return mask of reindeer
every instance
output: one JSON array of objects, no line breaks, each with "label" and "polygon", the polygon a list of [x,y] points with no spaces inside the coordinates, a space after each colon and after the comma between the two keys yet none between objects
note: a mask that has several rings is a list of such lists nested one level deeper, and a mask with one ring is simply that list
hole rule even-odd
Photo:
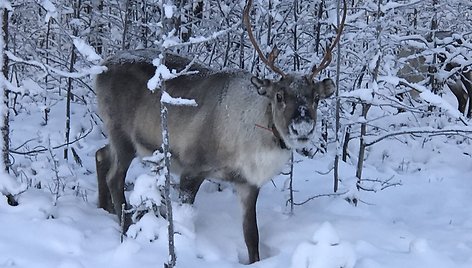
[{"label": "reindeer", "polygon": [[[438,82],[447,85],[457,100],[458,104],[458,110],[469,118],[472,118],[472,70],[470,64],[464,64],[464,62],[470,62],[470,59],[466,59],[463,55],[454,51],[458,48],[463,47],[464,52],[467,48],[464,44],[462,38],[453,38],[454,34],[449,31],[439,31],[435,33],[435,40],[433,40],[433,36],[430,34],[424,38],[416,38],[415,41],[423,42],[427,46],[434,41],[438,47],[429,55],[425,52],[423,48],[419,48],[406,46],[401,48],[397,56],[401,59],[405,59],[405,63],[398,71],[397,75],[411,83],[420,83],[427,80],[433,75],[435,75],[435,79],[439,78]],[[439,71],[451,73],[446,77],[442,77],[434,74]],[[437,62],[434,65],[432,57],[436,57]]]},{"label": "reindeer", "polygon": [[[330,63],[332,50],[339,41],[346,15],[345,7],[341,26],[333,43],[328,49],[319,67],[313,68],[309,75],[287,74],[275,66],[276,51],[265,57],[254,38],[249,20],[249,12],[253,1],[249,0],[244,10],[243,19],[250,39],[262,61],[272,70],[282,77],[278,80],[261,79],[243,70],[216,71],[201,64],[192,64],[189,59],[170,53],[165,60],[168,68],[181,70],[191,65],[190,70],[196,72],[165,81],[165,89],[171,96],[196,100],[197,107],[168,106],[168,126],[171,157],[171,172],[180,175],[180,196],[183,203],[193,204],[199,187],[206,177],[233,183],[242,205],[244,236],[250,263],[259,261],[259,238],[256,215],[256,203],[260,187],[280,172],[289,159],[293,149],[304,147],[314,137],[318,102],[332,95],[335,89],[335,83],[329,78],[314,82],[314,77]],[[107,71],[97,76],[95,85],[100,113],[108,134],[109,144],[96,152],[96,159],[100,207],[124,219],[125,232],[131,224],[130,214],[121,215],[122,205],[129,209],[124,193],[124,180],[131,161],[136,156],[148,156],[161,147],[160,91],[152,92],[147,89],[147,82],[154,75],[156,67],[151,64],[152,58],[158,57],[155,50],[128,51],[128,59],[121,54],[104,61]]]},{"label": "reindeer", "polygon": [[[453,78],[446,81],[447,85],[451,91],[455,96],[458,102],[458,109],[461,113],[466,115],[468,118],[472,118],[472,69],[468,68],[465,68],[461,71],[455,74]],[[447,65],[445,69],[446,71],[450,71],[454,68],[453,65]]]}]

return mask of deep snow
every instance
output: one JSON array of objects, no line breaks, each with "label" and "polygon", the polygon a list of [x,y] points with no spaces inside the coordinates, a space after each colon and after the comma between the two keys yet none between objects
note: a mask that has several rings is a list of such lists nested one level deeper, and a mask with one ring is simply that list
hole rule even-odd
[{"label": "deep snow", "polygon": [[[271,268],[301,267],[320,268],[385,268],[411,267],[472,268],[472,179],[472,145],[465,138],[438,136],[430,138],[425,136],[385,140],[370,147],[367,152],[364,173],[365,187],[379,190],[375,192],[359,191],[355,188],[355,157],[352,164],[342,163],[340,169],[342,181],[337,195],[316,198],[302,205],[297,205],[292,216],[286,202],[289,195],[285,188],[287,176],[279,176],[262,188],[258,203],[258,217],[261,240],[260,248],[262,260],[250,267]],[[167,259],[166,221],[147,213],[139,223],[131,227],[129,237],[120,243],[119,225],[115,216],[96,208],[97,200],[94,160],[94,152],[106,142],[97,126],[89,122],[95,116],[85,115],[96,109],[94,104],[74,104],[72,108],[72,139],[78,138],[94,126],[90,134],[73,145],[83,162],[83,167],[71,160],[67,163],[61,159],[62,148],[45,151],[27,158],[15,154],[15,166],[22,182],[30,187],[18,196],[19,205],[13,208],[2,195],[0,201],[0,267],[50,268],[129,267],[161,267]],[[194,206],[175,206],[177,261],[178,267],[203,267],[208,268],[245,267],[247,254],[242,232],[239,203],[230,186],[205,181],[198,195]],[[21,149],[39,149],[57,146],[63,143],[63,106],[53,101],[39,105],[32,101],[31,111],[12,118],[12,148],[29,141]],[[332,144],[326,155],[317,154],[312,160],[297,156],[294,178],[295,200],[298,204],[313,196],[332,194],[332,171],[324,175],[332,167],[334,148]],[[148,171],[136,160],[128,175],[128,182]],[[42,117],[45,105],[51,107],[50,118],[46,126]],[[2,188],[21,190],[2,177]],[[380,191],[384,185],[379,182],[386,181],[396,185]],[[357,141],[352,141],[351,150],[355,153]],[[147,183],[137,188],[152,189]],[[357,199],[357,206],[345,201]]]},{"label": "deep snow", "polygon": [[[472,209],[471,180],[472,170],[469,145],[457,146],[442,142],[442,137],[434,144],[435,150],[386,142],[371,152],[373,158],[378,150],[389,155],[384,161],[367,161],[365,177],[383,179],[393,176],[401,185],[377,192],[353,191],[337,197],[321,197],[295,208],[295,214],[290,216],[285,203],[288,193],[282,190],[285,178],[281,176],[263,187],[258,204],[258,213],[262,260],[252,267],[352,267],[363,268],[386,267],[472,267]],[[120,244],[117,219],[113,216],[97,208],[94,175],[79,174],[77,179],[87,190],[87,199],[70,193],[59,197],[55,206],[54,197],[48,190],[30,189],[20,195],[18,207],[10,207],[3,197],[0,203],[0,267],[119,267],[160,267],[167,257],[165,220],[147,214],[138,225],[144,229]],[[215,183],[208,182],[203,185],[193,208],[185,206],[175,208],[177,231],[176,239],[178,267],[243,267],[247,259],[245,245],[242,237],[241,218],[237,199],[230,186],[219,192]],[[331,162],[328,156],[315,160],[305,160],[295,166],[295,196],[297,201],[302,201],[311,196],[331,192],[332,175],[321,175],[316,172],[328,170]],[[343,164],[340,177],[349,178],[355,172],[351,165]],[[354,196],[360,199],[357,208],[343,199]],[[352,181],[348,179],[342,182],[340,193],[350,188]],[[90,153],[85,164],[92,170]]]}]

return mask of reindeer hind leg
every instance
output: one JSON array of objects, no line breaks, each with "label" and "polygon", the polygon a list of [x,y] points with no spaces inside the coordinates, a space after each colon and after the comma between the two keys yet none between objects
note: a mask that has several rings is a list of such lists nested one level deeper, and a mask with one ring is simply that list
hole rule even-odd
[{"label": "reindeer hind leg", "polygon": [[111,213],[115,214],[115,212],[112,201],[109,189],[106,180],[107,175],[110,169],[111,162],[110,155],[110,151],[109,144],[97,150],[95,156],[97,177],[98,187],[98,207],[102,208]]}]

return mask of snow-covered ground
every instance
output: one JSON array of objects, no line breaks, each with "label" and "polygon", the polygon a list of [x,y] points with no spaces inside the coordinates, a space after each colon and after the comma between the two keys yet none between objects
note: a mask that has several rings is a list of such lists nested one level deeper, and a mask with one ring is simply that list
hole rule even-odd
[{"label": "snow-covered ground", "polygon": [[[394,140],[386,140],[371,147],[366,156],[364,178],[398,184],[383,190],[380,182],[373,182],[367,187],[374,187],[378,192],[356,191],[353,178],[355,173],[354,165],[342,164],[340,170],[341,183],[338,195],[320,197],[295,207],[293,216],[287,206],[286,176],[278,177],[263,187],[258,202],[258,217],[261,243],[260,247],[262,260],[251,266],[265,268],[305,267],[334,268],[388,268],[409,267],[472,268],[472,146],[458,138],[437,137],[408,139],[408,144]],[[17,169],[22,175],[23,181],[33,184],[18,197],[19,205],[14,207],[7,204],[6,198],[0,198],[0,267],[50,268],[129,267],[161,267],[167,259],[167,226],[163,219],[147,215],[131,230],[133,234],[120,244],[119,226],[116,217],[96,207],[97,199],[94,164],[94,151],[105,142],[96,126],[91,134],[74,144],[83,163],[83,167],[70,160],[68,165],[61,159],[63,149],[55,149],[27,158],[15,156]],[[215,183],[205,182],[198,195],[194,206],[175,207],[177,261],[178,267],[203,267],[208,268],[245,267],[247,255],[242,233],[239,203],[231,187],[224,187],[220,192]],[[314,160],[304,159],[295,165],[295,202],[301,202],[315,195],[332,194],[332,173],[323,175],[333,164],[332,150],[323,156],[317,155]],[[47,148],[63,143],[63,133],[44,130],[62,127],[61,107],[54,106],[47,126],[42,126],[41,113],[31,113],[12,119],[12,143],[18,145],[31,138]],[[90,128],[89,119],[79,112],[73,114],[73,135]],[[131,181],[142,171],[136,160],[129,175]],[[345,200],[358,199],[357,207]],[[41,189],[36,188],[40,181]]]}]

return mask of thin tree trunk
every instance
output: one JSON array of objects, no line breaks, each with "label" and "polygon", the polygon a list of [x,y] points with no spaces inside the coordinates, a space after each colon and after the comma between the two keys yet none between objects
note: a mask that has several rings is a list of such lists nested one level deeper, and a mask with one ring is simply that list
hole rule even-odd
[{"label": "thin tree trunk", "polygon": [[322,118],[321,123],[321,134],[322,144],[321,142],[320,147],[323,151],[321,152],[326,153],[328,150],[328,121],[326,118]]},{"label": "thin tree trunk", "polygon": [[324,4],[324,0],[321,0],[318,7],[317,16],[318,20],[314,30],[316,38],[315,39],[315,50],[316,54],[318,54],[320,45],[320,40],[321,22],[322,15],[324,11],[323,10]]},{"label": "thin tree trunk", "polygon": [[95,48],[97,52],[99,55],[103,55],[103,38],[104,28],[104,24],[102,21],[103,17],[102,19],[103,14],[104,6],[103,0],[100,0],[98,4],[98,14],[99,12],[98,19],[97,35],[95,43]]},{"label": "thin tree trunk", "polygon": [[365,143],[365,136],[367,131],[367,127],[366,120],[367,114],[370,108],[370,104],[364,103],[362,105],[362,113],[361,115],[365,121],[362,123],[361,124],[360,137],[360,141],[358,159],[356,172],[357,184],[357,188],[360,189],[360,187],[362,176],[363,166],[365,155],[366,144]]},{"label": "thin tree trunk", "polygon": [[[348,155],[349,157],[348,147],[349,149],[349,143],[351,140],[351,133],[352,127],[348,126],[345,131],[345,133],[343,141],[343,146],[342,159],[345,163],[347,160]],[[353,89],[356,88],[360,88],[362,85],[363,78],[367,69],[367,65],[364,65],[358,78],[357,81],[353,87]],[[352,109],[350,113],[352,115],[354,115],[356,107],[356,103],[352,103]]]},{"label": "thin tree trunk", "polygon": [[[177,256],[176,258],[174,235],[174,231],[173,212],[172,203],[170,195],[171,184],[170,179],[171,179],[170,172],[170,158],[168,124],[167,120],[168,116],[168,111],[165,103],[161,102],[161,109],[160,114],[161,118],[162,138],[163,144],[162,144],[164,156],[165,172],[165,178],[164,195],[166,207],[166,216],[168,224],[168,262],[163,264],[165,268],[174,268],[176,264]],[[167,33],[176,26],[168,23],[163,11],[161,13],[161,22],[163,26],[163,33]],[[163,57],[161,63],[165,65],[166,59],[166,54],[163,48],[162,49]],[[166,84],[163,80],[161,88],[163,94],[166,90]],[[163,2],[161,2],[161,10],[165,10],[163,8]]]},{"label": "thin tree trunk", "polygon": [[[294,19],[295,23],[293,31],[294,53],[294,61],[293,70],[294,72],[299,70],[299,64],[297,64],[297,48],[298,44],[297,33],[297,24],[298,16],[297,12],[298,6],[298,1],[294,0],[293,4],[294,12]],[[294,162],[293,151],[291,155],[289,178],[289,180],[290,210],[290,214],[293,214],[294,208],[294,201],[293,180]],[[268,40],[270,40],[270,38],[268,35]],[[269,18],[269,22],[272,22],[271,21]],[[269,4],[271,5],[271,1]],[[269,17],[270,18],[270,14]]]},{"label": "thin tree trunk", "polygon": [[[52,19],[49,19],[48,22],[46,34],[45,43],[45,59],[46,65],[49,65],[49,41],[51,29]],[[48,117],[50,110],[47,106],[47,98],[45,95],[44,100],[44,106],[46,107],[44,110],[44,117],[43,115],[44,120],[43,124],[46,125],[48,124]],[[46,91],[48,90],[49,86],[48,87],[49,79],[49,74],[46,74],[44,79],[45,81]]]},{"label": "thin tree trunk", "polygon": [[298,52],[298,41],[299,43],[298,37],[298,33],[297,29],[298,23],[298,0],[294,0],[293,4],[294,18],[293,38],[294,51],[294,55],[293,64],[294,64],[293,69],[295,71],[299,71],[300,67],[300,62]]},{"label": "thin tree trunk", "polygon": [[[72,92],[73,86],[73,78],[69,77],[67,85],[66,106],[66,115],[65,138],[65,142],[66,146],[64,148],[63,154],[63,158],[67,160],[68,158],[68,154],[70,139],[70,135],[71,107],[71,102],[73,98]],[[71,56],[69,64],[69,71],[71,74],[74,70],[74,66],[76,61],[77,55],[75,50],[75,46],[72,44]],[[75,7],[75,18],[78,19],[80,18],[80,9],[82,4],[82,0],[79,0]],[[74,37],[78,36],[78,29],[74,27],[73,32]]]},{"label": "thin tree trunk", "polygon": [[[64,159],[68,160],[68,154],[70,138],[70,134],[71,108],[73,81],[73,79],[69,77],[68,80],[67,92],[66,99],[66,116],[65,137],[65,142],[66,146],[64,147],[64,151],[63,155]],[[69,72],[73,72],[76,59],[76,54],[75,49],[76,48],[72,47],[70,63],[69,68]]]},{"label": "thin tree trunk", "polygon": [[[339,95],[340,71],[341,60],[340,56],[341,52],[341,42],[339,42],[337,46],[336,70],[336,86],[335,97],[336,101],[335,112],[335,129],[336,151],[334,163],[334,182],[333,189],[336,193],[338,189],[339,177],[339,169],[340,147],[340,108],[341,105]],[[337,0],[336,8],[338,13],[340,9],[340,0]],[[340,18],[337,14],[337,28],[339,29],[340,22]]]},{"label": "thin tree trunk", "polygon": [[149,32],[147,22],[148,22],[148,18],[147,3],[148,2],[144,1],[140,4],[142,5],[141,24],[141,41],[144,48],[147,48],[148,46],[148,38]]},{"label": "thin tree trunk", "polygon": [[[437,12],[438,0],[433,0],[433,10],[434,14],[431,21],[431,35],[434,48],[438,47],[437,46],[435,35],[438,28]],[[438,94],[440,89],[439,87],[439,83],[437,82],[436,77],[434,73],[430,73],[429,75],[431,87],[433,93]],[[432,66],[435,66],[437,62],[437,55],[435,52],[433,55]],[[428,110],[431,111],[434,109],[434,106],[430,105]]]},{"label": "thin tree trunk", "polygon": [[2,68],[2,73],[4,81],[3,86],[4,95],[3,106],[3,125],[1,129],[3,138],[2,152],[4,169],[8,174],[11,163],[9,157],[9,146],[10,142],[9,137],[9,117],[10,113],[9,108],[9,91],[6,86],[6,80],[8,77],[9,70],[8,69],[8,59],[5,55],[5,52],[8,48],[8,39],[9,35],[8,26],[8,10],[4,7],[2,17],[2,48],[1,55],[3,63]]},{"label": "thin tree trunk", "polygon": [[172,202],[170,196],[170,190],[171,186],[170,181],[170,157],[168,127],[167,121],[168,111],[166,105],[161,101],[161,113],[162,135],[163,143],[164,161],[166,169],[165,174],[165,184],[164,191],[166,207],[166,216],[168,223],[168,242],[169,258],[168,263],[164,264],[166,268],[171,268],[175,267],[176,263],[176,259],[174,237],[174,230],[173,217]]},{"label": "thin tree trunk", "polygon": [[[45,59],[46,65],[49,65],[49,40],[50,36],[51,26],[52,19],[49,19],[47,27],[45,42],[45,51],[46,51],[45,55]],[[49,74],[46,74],[45,77],[46,90],[48,87],[48,82]]]},{"label": "thin tree trunk", "polygon": [[347,161],[347,157],[349,156],[348,148],[349,150],[349,142],[351,138],[350,134],[351,128],[351,126],[347,126],[349,127],[346,127],[343,141],[342,148],[342,161],[345,162]]},{"label": "thin tree trunk", "polygon": [[267,46],[270,46],[272,42],[271,43],[272,37],[272,26],[273,20],[272,16],[270,12],[272,11],[273,5],[273,1],[271,0],[269,0],[268,5],[269,15],[268,13],[267,30]]},{"label": "thin tree trunk", "polygon": [[[223,67],[227,67],[228,66],[229,56],[231,48],[231,34],[232,33],[228,32],[226,38],[226,46],[223,61]],[[221,14],[224,14],[220,1],[217,1],[217,5],[219,10]],[[227,26],[231,28],[231,22],[228,17],[224,17]],[[241,50],[244,50],[244,43],[240,43],[241,47],[242,46]],[[216,50],[212,50],[211,57],[212,59],[215,51]],[[201,17],[203,17],[203,9],[200,11]],[[201,8],[203,8],[203,3],[202,2]],[[244,35],[244,30],[243,32],[243,37]]]},{"label": "thin tree trunk", "polygon": [[[129,29],[130,20],[129,18],[131,3],[132,0],[126,0],[125,8],[124,23],[123,27],[122,44],[122,50],[124,50],[128,48],[129,46],[129,44],[127,44],[127,36]],[[162,11],[163,13],[163,8]]]},{"label": "thin tree trunk", "polygon": [[[358,160],[356,173],[357,181],[357,188],[359,191],[362,178],[363,165],[364,161],[366,146],[365,140],[365,136],[367,133],[367,115],[370,108],[372,104],[366,103],[362,103],[362,110],[361,115],[364,121],[361,123],[360,138],[360,142]],[[379,52],[382,46],[381,37],[382,26],[381,23],[382,11],[381,13],[382,0],[378,0],[377,21],[376,32],[377,44],[377,48]],[[375,67],[372,74],[372,81],[375,82],[377,81],[380,67],[381,59],[381,55],[379,55],[377,59]]]},{"label": "thin tree trunk", "polygon": [[240,35],[240,49],[239,53],[240,61],[239,67],[242,69],[244,69],[245,65],[244,54],[245,56],[244,49],[244,37],[245,35],[243,30]]},{"label": "thin tree trunk", "polygon": [[294,211],[294,196],[293,183],[293,179],[294,161],[294,155],[292,151],[291,156],[290,165],[289,182],[290,206],[290,214],[293,215]]},{"label": "thin tree trunk", "polygon": [[[229,54],[231,49],[231,34],[229,33],[227,33],[227,43],[224,56],[223,63],[223,67],[227,67],[229,58]],[[213,51],[212,53],[214,53]]]}]

